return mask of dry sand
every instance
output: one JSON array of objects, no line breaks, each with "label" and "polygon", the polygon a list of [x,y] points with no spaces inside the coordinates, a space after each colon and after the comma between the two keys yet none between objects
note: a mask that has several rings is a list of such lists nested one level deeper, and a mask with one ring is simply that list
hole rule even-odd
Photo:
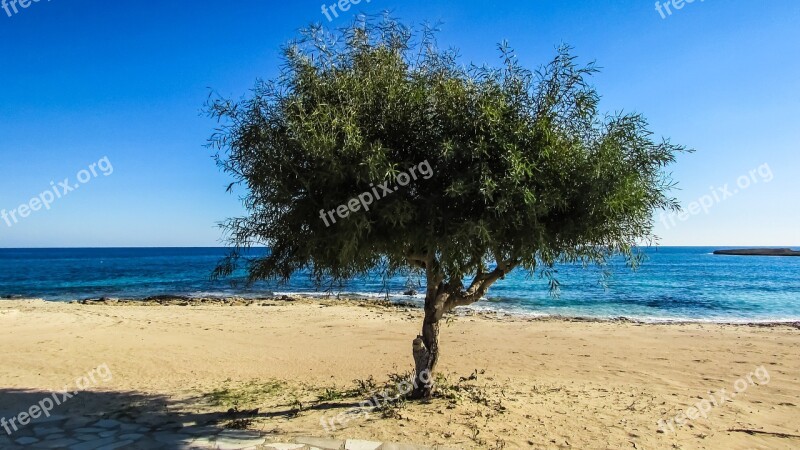
[{"label": "dry sand", "polygon": [[[442,327],[440,371],[447,377],[441,396],[428,403],[398,402],[370,414],[348,415],[347,425],[325,431],[319,419],[332,419],[370,396],[352,391],[359,379],[371,389],[370,376],[379,388],[393,375],[411,369],[411,343],[421,324],[421,311],[415,309],[301,299],[295,301],[265,300],[246,305],[197,304],[185,305],[76,304],[0,300],[0,411],[27,410],[31,400],[64,387],[97,366],[106,363],[114,375],[61,406],[60,414],[87,413],[174,414],[219,412],[259,408],[258,416],[237,424],[280,434],[401,441],[430,445],[446,444],[453,448],[606,448],[761,449],[800,448],[800,330],[792,326],[765,327],[700,324],[651,325],[626,322],[591,322],[506,318],[478,315],[453,317]],[[657,421],[671,418],[712,393],[735,391],[734,383],[742,377],[747,389],[673,432],[659,433]],[[762,366],[761,377],[745,378]]]}]

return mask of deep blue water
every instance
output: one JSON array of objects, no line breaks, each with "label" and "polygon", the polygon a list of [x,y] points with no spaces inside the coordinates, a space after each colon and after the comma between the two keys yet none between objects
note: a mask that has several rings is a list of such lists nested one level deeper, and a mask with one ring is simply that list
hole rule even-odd
[{"label": "deep blue water", "polygon": [[[493,286],[486,299],[474,307],[520,313],[593,317],[627,317],[648,320],[754,321],[800,320],[800,257],[748,257],[711,255],[715,248],[687,247],[661,247],[647,250],[649,260],[635,273],[620,264],[615,264],[613,274],[605,287],[601,284],[599,270],[567,265],[559,266],[560,296],[554,297],[550,292],[546,280],[519,272],[513,273]],[[143,248],[139,249],[0,249],[0,296],[43,298],[49,300],[70,300],[102,296],[134,298],[165,294],[200,296],[255,296],[273,293],[313,293],[313,286],[303,274],[294,277],[288,285],[278,286],[262,282],[250,287],[236,283],[237,279],[211,282],[209,276],[216,263],[226,252],[222,248]],[[377,275],[355,280],[336,292],[382,298],[388,290],[391,298],[409,300],[401,294],[411,285],[421,291],[418,277],[398,276],[385,281]],[[419,295],[413,301],[422,301]]]}]

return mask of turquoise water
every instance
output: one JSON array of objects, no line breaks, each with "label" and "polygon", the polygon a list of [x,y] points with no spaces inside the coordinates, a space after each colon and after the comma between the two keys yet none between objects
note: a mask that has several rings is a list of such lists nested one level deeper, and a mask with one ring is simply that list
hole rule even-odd
[{"label": "turquoise water", "polygon": [[[515,271],[492,287],[486,300],[476,304],[475,308],[536,315],[557,315],[600,318],[625,317],[646,320],[683,320],[751,322],[800,320],[800,257],[754,257],[718,256],[711,254],[716,248],[690,247],[661,247],[647,250],[648,259],[639,271],[633,273],[621,264],[614,264],[614,273],[605,287],[601,285],[599,270],[567,265],[558,266],[558,277],[562,287],[559,297],[551,296],[546,280]],[[0,297],[34,297],[57,301],[105,296],[128,298],[141,298],[154,295],[225,296],[236,295],[250,297],[268,294],[296,293],[317,294],[304,274],[299,274],[287,285],[260,283],[249,287],[241,285],[238,279],[211,282],[208,275],[226,250],[218,248],[150,248],[146,249],[0,249]],[[418,277],[400,276],[385,280],[376,274],[352,282],[333,293],[370,297],[384,297],[421,302],[421,296],[407,297],[401,294],[411,286],[422,292]]]}]

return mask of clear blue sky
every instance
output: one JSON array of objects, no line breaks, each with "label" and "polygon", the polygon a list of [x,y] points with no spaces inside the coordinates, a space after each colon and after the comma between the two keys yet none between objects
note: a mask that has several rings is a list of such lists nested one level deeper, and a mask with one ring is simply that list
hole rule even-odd
[{"label": "clear blue sky", "polygon": [[[0,209],[13,210],[67,177],[74,184],[79,171],[107,156],[114,172],[106,177],[99,169],[78,189],[9,226],[0,218],[0,247],[97,246],[218,246],[218,221],[243,212],[236,196],[224,193],[228,178],[217,170],[204,144],[215,124],[199,113],[211,87],[234,98],[247,92],[257,77],[270,78],[277,72],[279,46],[294,36],[296,29],[312,22],[327,22],[319,0],[273,1],[240,0],[230,1],[42,0],[10,16],[0,8]],[[650,0],[582,1],[550,0],[512,0],[492,3],[474,0],[364,0],[331,24],[342,25],[358,11],[372,13],[388,9],[404,21],[443,21],[440,43],[460,48],[464,61],[497,63],[496,43],[506,38],[516,49],[522,62],[532,68],[550,60],[558,43],[570,43],[583,61],[596,60],[603,70],[593,81],[603,96],[603,109],[641,112],[650,119],[654,132],[699,150],[681,157],[673,172],[682,189],[676,193],[686,206],[715,190],[718,194],[707,214],[701,211],[681,221],[659,220],[658,232],[664,245],[800,245],[800,124],[800,1],[697,0],[663,19]],[[768,163],[745,190],[736,188],[737,179]]]}]

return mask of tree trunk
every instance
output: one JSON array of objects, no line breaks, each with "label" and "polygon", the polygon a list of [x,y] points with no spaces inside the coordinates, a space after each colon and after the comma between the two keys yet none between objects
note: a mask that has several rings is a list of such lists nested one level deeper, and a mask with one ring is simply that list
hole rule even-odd
[{"label": "tree trunk", "polygon": [[430,398],[433,394],[435,387],[433,381],[433,376],[439,357],[439,321],[442,315],[442,311],[438,310],[444,306],[436,303],[436,294],[431,298],[430,290],[426,299],[425,316],[421,334],[413,341],[413,354],[415,361],[415,389],[413,395],[414,398]]},{"label": "tree trunk", "polygon": [[502,278],[517,266],[516,260],[511,260],[507,262],[500,262],[498,257],[497,267],[489,273],[484,272],[482,264],[478,269],[477,273],[469,289],[465,290],[461,280],[462,276],[451,276],[448,282],[444,282],[446,277],[441,271],[439,264],[434,257],[417,257],[413,260],[420,266],[425,267],[427,280],[425,306],[425,316],[421,333],[413,342],[413,354],[415,362],[415,373],[413,398],[430,398],[435,391],[434,374],[439,357],[439,323],[445,312],[450,311],[456,307],[469,305],[479,300],[493,283]]}]

